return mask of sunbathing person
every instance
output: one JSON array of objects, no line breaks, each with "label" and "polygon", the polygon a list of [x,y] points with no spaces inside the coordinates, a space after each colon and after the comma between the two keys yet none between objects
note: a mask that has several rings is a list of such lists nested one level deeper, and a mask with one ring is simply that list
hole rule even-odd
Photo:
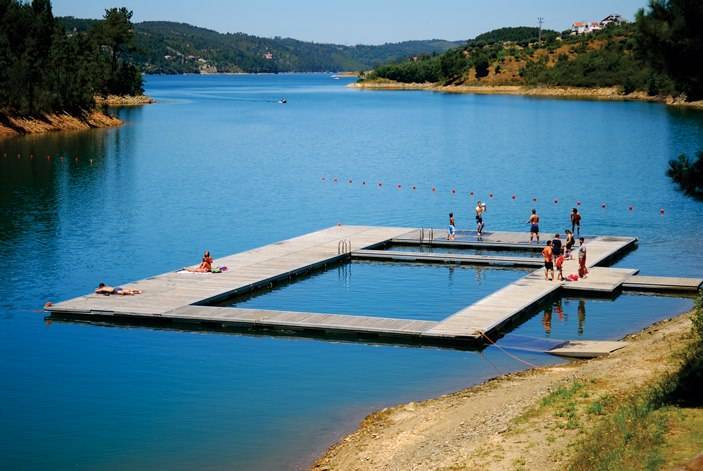
[{"label": "sunbathing person", "polygon": [[138,289],[127,289],[120,287],[114,287],[108,286],[104,283],[101,282],[98,287],[95,291],[96,294],[111,295],[124,295],[124,296],[140,294],[143,292]]},{"label": "sunbathing person", "polygon": [[213,260],[211,256],[209,251],[205,251],[204,255],[203,255],[201,263],[198,267],[194,269],[186,268],[185,270],[190,272],[205,273],[212,271],[212,266]]}]

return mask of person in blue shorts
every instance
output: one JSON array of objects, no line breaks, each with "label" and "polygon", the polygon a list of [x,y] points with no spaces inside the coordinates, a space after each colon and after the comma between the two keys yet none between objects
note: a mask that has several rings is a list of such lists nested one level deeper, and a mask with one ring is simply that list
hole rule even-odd
[{"label": "person in blue shorts", "polygon": [[449,219],[448,234],[447,239],[450,240],[455,240],[456,235],[455,222],[453,212],[449,212]]},{"label": "person in blue shorts", "polygon": [[528,224],[530,224],[530,242],[533,242],[536,236],[536,240],[539,244],[540,237],[539,239],[539,221],[540,219],[535,209],[532,209],[532,213],[528,220]]}]

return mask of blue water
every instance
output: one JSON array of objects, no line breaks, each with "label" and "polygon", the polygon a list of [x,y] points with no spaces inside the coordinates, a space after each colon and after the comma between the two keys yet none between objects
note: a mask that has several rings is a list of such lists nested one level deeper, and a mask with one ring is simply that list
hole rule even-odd
[{"label": "blue water", "polygon": [[356,261],[320,272],[242,300],[235,300],[232,306],[242,308],[269,309],[359,315],[439,321],[526,275],[529,271],[420,264],[363,262]]},{"label": "blue water", "polygon": [[[651,104],[553,100],[514,97],[356,91],[324,75],[147,77],[147,93],[160,100],[156,105],[118,111],[126,123],[122,128],[0,140],[0,416],[0,467],[55,469],[193,468],[276,469],[302,466],[373,409],[402,401],[421,399],[460,388],[523,366],[493,347],[479,352],[166,330],[45,322],[41,304],[84,294],[102,280],[116,285],[197,262],[205,247],[218,257],[340,223],[444,227],[452,210],[460,228],[472,227],[475,198],[487,200],[486,229],[525,230],[530,208],[538,208],[545,233],[565,228],[570,208],[580,200],[585,232],[639,236],[640,246],[616,264],[659,275],[699,276],[703,275],[703,205],[682,196],[664,175],[668,159],[703,148],[703,113]],[[610,300],[563,300],[562,319],[554,307],[548,324],[541,309],[511,333],[525,335],[555,338],[614,338],[691,307],[690,299],[626,296]],[[560,361],[542,354],[522,353],[525,359],[542,365]],[[377,296],[366,296],[367,308],[379,303]],[[286,95],[287,106],[271,102]]]}]

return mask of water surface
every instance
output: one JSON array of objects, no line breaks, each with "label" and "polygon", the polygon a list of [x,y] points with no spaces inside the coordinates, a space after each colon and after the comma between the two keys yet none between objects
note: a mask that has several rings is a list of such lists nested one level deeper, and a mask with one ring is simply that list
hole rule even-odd
[{"label": "water surface", "polygon": [[[515,97],[358,91],[324,75],[147,77],[146,88],[159,104],[120,110],[123,128],[0,140],[0,401],[0,456],[7,469],[113,469],[136,468],[282,469],[304,464],[371,410],[397,402],[425,398],[466,386],[523,366],[493,347],[477,352],[299,339],[49,322],[37,310],[44,303],[82,295],[102,280],[116,285],[195,263],[206,247],[219,257],[340,223],[445,228],[449,211],[455,213],[459,230],[474,227],[472,208],[477,197],[488,201],[487,230],[525,230],[530,208],[539,209],[545,233],[565,229],[571,207],[581,201],[584,233],[639,236],[640,246],[616,264],[641,269],[644,274],[700,276],[703,263],[703,205],[681,196],[664,175],[668,159],[703,148],[703,114],[656,104],[552,100]],[[565,299],[560,309],[538,310],[511,333],[536,337],[612,339],[689,308],[691,300],[624,295],[614,301]],[[463,297],[463,284],[452,285],[446,266],[435,281],[437,299]],[[393,282],[384,281],[374,292],[356,301],[364,311],[379,305],[387,290],[396,297]],[[560,361],[542,354],[523,352],[524,358],[541,365]],[[293,300],[303,307],[320,303],[303,292]],[[408,309],[412,298],[400,297],[391,304]],[[273,102],[281,96],[289,98],[287,106]]]}]

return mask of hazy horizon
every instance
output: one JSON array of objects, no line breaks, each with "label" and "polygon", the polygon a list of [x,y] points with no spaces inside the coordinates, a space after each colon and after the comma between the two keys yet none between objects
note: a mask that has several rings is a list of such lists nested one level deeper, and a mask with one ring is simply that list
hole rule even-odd
[{"label": "hazy horizon", "polygon": [[391,0],[380,4],[367,0],[358,0],[353,3],[329,2],[310,0],[301,5],[290,5],[281,0],[263,0],[254,5],[234,3],[224,5],[216,0],[200,0],[196,9],[188,2],[181,0],[169,2],[154,0],[147,4],[133,0],[62,0],[53,2],[54,15],[83,18],[100,18],[106,8],[124,6],[134,11],[133,21],[170,21],[189,24],[223,33],[243,33],[266,37],[288,37],[305,41],[351,45],[435,39],[464,40],[493,29],[510,26],[537,26],[537,17],[544,17],[544,28],[561,31],[569,27],[573,21],[599,20],[611,13],[618,13],[631,20],[638,9],[646,6],[646,0],[624,0],[615,8],[607,0],[595,0],[583,4],[573,1],[542,0],[534,3],[524,0],[475,0],[470,3],[451,0],[441,8],[427,8],[426,2]]}]

